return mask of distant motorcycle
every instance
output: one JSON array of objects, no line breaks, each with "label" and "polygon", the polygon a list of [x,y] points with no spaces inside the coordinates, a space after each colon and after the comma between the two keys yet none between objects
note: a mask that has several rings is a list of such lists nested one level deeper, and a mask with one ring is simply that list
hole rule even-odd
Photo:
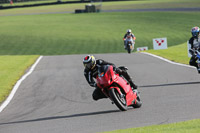
[{"label": "distant motorcycle", "polygon": [[130,39],[125,40],[125,42],[126,48],[124,48],[128,51],[129,55],[134,49],[134,46],[135,42],[132,38]]},{"label": "distant motorcycle", "polygon": [[197,63],[198,68],[197,69],[198,73],[200,73],[200,49],[196,51]]},{"label": "distant motorcycle", "polygon": [[129,54],[134,50],[134,42],[131,41],[127,41],[127,50]]},{"label": "distant motorcycle", "polygon": [[[118,74],[116,74],[113,70],[113,66],[109,65],[104,65],[98,68],[98,76],[96,77],[97,85],[101,90],[112,102],[113,103],[122,111],[126,111],[128,108],[128,106],[131,106],[135,108],[140,108],[142,104],[139,92],[136,90],[133,92],[130,85],[129,84],[125,79]],[[121,67],[121,69],[123,69],[128,70],[124,67]]]},{"label": "distant motorcycle", "polygon": [[199,74],[200,72],[200,48],[196,49],[190,50],[189,51],[193,56],[195,56],[197,65],[197,70]]}]

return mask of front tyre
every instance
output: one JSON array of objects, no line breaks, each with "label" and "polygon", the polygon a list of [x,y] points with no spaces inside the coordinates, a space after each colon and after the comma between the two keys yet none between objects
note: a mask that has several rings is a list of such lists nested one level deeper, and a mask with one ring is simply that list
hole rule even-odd
[{"label": "front tyre", "polygon": [[140,108],[142,105],[142,103],[139,92],[137,90],[133,90],[135,91],[137,96],[136,103],[132,105],[134,108]]},{"label": "front tyre", "polygon": [[131,46],[129,45],[128,44],[127,49],[127,50],[130,55],[131,51]]},{"label": "front tyre", "polygon": [[109,90],[109,94],[111,98],[118,108],[122,111],[126,111],[128,109],[126,101],[125,95],[122,94],[121,96],[118,91],[114,88],[112,88]]}]

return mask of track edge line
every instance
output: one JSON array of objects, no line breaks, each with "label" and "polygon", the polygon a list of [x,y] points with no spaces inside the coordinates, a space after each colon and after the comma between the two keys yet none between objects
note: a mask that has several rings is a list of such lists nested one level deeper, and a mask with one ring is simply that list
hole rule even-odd
[{"label": "track edge line", "polygon": [[167,59],[160,56],[149,53],[145,52],[140,52],[140,53],[152,56],[167,62],[173,64],[182,66],[191,68],[195,68],[195,67],[185,64],[183,64],[171,61]]},{"label": "track edge line", "polygon": [[8,97],[6,99],[0,106],[0,114],[10,102],[14,96],[19,87],[23,80],[24,80],[32,73],[39,62],[43,57],[44,56],[40,56],[36,61],[31,67],[30,70],[17,81]]}]

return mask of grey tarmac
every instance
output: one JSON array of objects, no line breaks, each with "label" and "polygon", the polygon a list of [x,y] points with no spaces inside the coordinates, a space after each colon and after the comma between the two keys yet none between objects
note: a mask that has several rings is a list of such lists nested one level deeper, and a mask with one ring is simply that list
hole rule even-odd
[{"label": "grey tarmac", "polygon": [[124,112],[119,110],[109,99],[104,99],[94,102],[91,95],[94,89],[88,85],[83,74],[83,69],[82,60],[85,55],[44,56],[35,69],[32,74],[25,79],[20,86],[14,97],[5,109],[0,114],[0,132],[3,133],[90,133],[107,131],[152,125],[164,124],[200,118],[200,86],[200,77],[195,68],[188,67],[172,64],[148,55],[140,53],[134,53],[130,54],[124,53],[118,53],[114,54],[94,54],[95,57],[103,59],[112,62],[118,66],[123,65],[129,67],[128,71],[132,77],[134,81],[139,87],[138,89],[141,93],[141,98],[143,102],[142,107],[137,109],[131,108]]}]

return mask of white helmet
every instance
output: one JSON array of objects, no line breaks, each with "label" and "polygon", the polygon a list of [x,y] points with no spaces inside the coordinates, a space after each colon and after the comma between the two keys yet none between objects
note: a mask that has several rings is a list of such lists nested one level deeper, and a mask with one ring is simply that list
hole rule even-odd
[{"label": "white helmet", "polygon": [[127,33],[131,33],[132,32],[130,28],[129,30],[128,28]]}]

